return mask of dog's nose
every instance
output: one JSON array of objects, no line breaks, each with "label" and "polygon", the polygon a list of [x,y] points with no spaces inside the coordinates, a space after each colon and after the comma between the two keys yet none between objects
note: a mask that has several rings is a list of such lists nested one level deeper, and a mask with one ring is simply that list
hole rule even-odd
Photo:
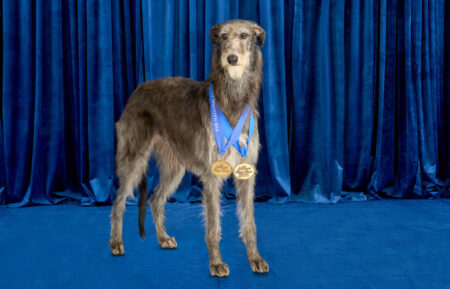
[{"label": "dog's nose", "polygon": [[232,54],[231,56],[230,54],[227,58],[228,63],[232,65],[236,64],[238,60],[238,57],[236,55]]}]

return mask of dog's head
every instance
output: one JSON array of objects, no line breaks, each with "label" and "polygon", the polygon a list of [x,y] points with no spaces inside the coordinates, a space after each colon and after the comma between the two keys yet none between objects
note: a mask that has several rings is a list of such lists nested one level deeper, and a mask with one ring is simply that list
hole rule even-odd
[{"label": "dog's head", "polygon": [[264,45],[265,36],[265,32],[259,25],[254,22],[243,20],[232,20],[215,25],[210,31],[210,35],[212,42],[218,51],[219,63],[232,79],[238,79],[243,75],[244,71],[250,68],[252,64],[252,57],[256,57],[256,54],[260,52],[260,46]]}]

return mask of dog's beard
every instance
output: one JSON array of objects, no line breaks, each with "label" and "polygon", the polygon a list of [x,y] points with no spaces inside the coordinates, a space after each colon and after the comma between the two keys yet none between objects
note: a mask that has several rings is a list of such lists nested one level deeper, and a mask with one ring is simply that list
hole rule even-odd
[{"label": "dog's beard", "polygon": [[225,69],[229,75],[232,79],[236,80],[242,77],[244,72],[244,67],[243,67],[239,65],[234,66],[230,65],[227,65]]}]

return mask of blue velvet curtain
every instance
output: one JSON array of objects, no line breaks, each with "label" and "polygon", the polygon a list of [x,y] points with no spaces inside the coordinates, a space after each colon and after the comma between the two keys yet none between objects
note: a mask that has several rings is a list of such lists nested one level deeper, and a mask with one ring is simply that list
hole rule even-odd
[{"label": "blue velvet curtain", "polygon": [[[81,0],[53,1],[3,0],[1,4],[1,60],[0,203],[16,206],[57,203],[66,200],[78,200],[85,204],[106,204],[113,200],[117,184],[114,175],[114,125],[134,88],[141,82],[155,78],[179,75],[203,81],[209,74],[211,47],[208,31],[215,24],[235,17],[257,21],[267,31],[266,43],[262,49],[264,58],[264,79],[260,105],[262,114],[260,129],[263,147],[258,167],[256,199],[277,202],[296,200],[311,202],[336,202],[342,199],[361,200],[384,197],[409,198],[448,197],[449,180],[450,82],[450,3],[443,0],[351,0],[291,1],[241,0],[222,1],[180,0],[157,1],[145,0]],[[180,201],[194,201],[200,199],[200,186],[193,176],[187,174],[174,198]],[[149,190],[156,186],[158,178],[154,163],[150,162],[148,178]],[[227,183],[224,194],[228,198],[234,197],[234,189]]]}]

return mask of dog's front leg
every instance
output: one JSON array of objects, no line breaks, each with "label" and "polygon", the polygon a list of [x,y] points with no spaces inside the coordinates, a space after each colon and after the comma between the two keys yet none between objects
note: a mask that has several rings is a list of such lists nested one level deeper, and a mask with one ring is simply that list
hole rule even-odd
[{"label": "dog's front leg", "polygon": [[264,273],[269,272],[269,267],[266,261],[261,257],[257,248],[256,226],[254,219],[254,192],[255,178],[254,176],[247,180],[234,179],[236,188],[238,195],[238,210],[240,225],[240,236],[245,244],[247,250],[248,260],[253,272]]},{"label": "dog's front leg", "polygon": [[221,214],[220,201],[221,192],[220,192],[222,181],[218,178],[214,176],[202,177],[203,191],[203,199],[204,213],[206,229],[206,233],[205,237],[209,253],[209,262],[210,272],[212,276],[225,277],[229,275],[229,269],[227,264],[223,263],[220,249],[221,229],[220,218]]}]

